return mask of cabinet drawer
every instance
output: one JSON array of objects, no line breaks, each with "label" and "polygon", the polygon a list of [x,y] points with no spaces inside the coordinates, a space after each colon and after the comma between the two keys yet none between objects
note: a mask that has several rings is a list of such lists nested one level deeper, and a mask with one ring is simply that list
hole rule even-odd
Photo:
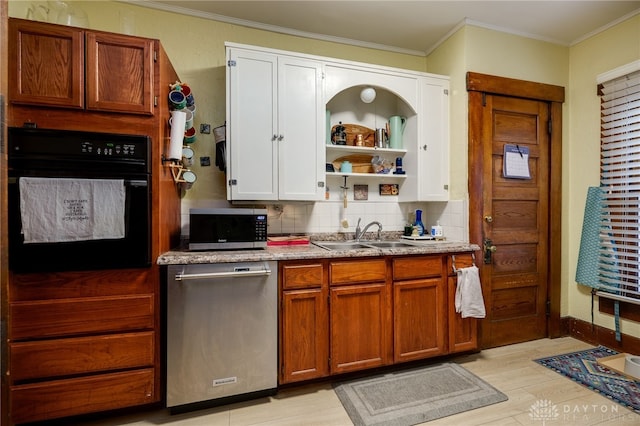
[{"label": "cabinet drawer", "polygon": [[66,299],[50,301],[22,302],[10,304],[10,337],[13,341],[31,338],[41,338],[89,333],[100,333],[112,331],[119,331],[149,329],[154,327],[154,298],[153,294],[143,295],[96,298]]},{"label": "cabinet drawer", "polygon": [[442,275],[442,256],[419,256],[417,257],[413,257],[397,258],[393,259],[393,280],[404,280],[438,276]]},{"label": "cabinet drawer", "polygon": [[348,261],[340,262],[331,262],[330,267],[330,282],[332,285],[341,284],[348,284],[378,282],[386,280],[386,263],[384,259],[373,259],[371,260]]},{"label": "cabinet drawer", "polygon": [[37,421],[108,410],[150,403],[154,401],[154,373],[152,369],[139,370],[79,378],[16,386],[11,387],[10,398],[10,415],[13,423],[20,423]]},{"label": "cabinet drawer", "polygon": [[282,284],[282,288],[286,290],[291,289],[295,289],[319,287],[322,286],[325,268],[323,263],[314,263],[312,264],[307,263],[303,264],[284,264],[281,270]]},{"label": "cabinet drawer", "polygon": [[30,379],[72,375],[111,370],[154,366],[154,332],[149,332],[75,338],[71,338],[28,342],[10,343],[11,377],[13,382]]}]

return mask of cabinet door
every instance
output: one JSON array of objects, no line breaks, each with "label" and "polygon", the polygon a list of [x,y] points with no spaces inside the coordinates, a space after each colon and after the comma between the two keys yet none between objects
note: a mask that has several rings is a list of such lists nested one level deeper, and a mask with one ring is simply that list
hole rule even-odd
[{"label": "cabinet door", "polygon": [[448,305],[449,341],[449,352],[451,353],[474,350],[478,350],[478,319],[474,318],[462,318],[460,314],[455,312],[455,296],[457,281],[455,276],[448,277],[448,297],[449,301]]},{"label": "cabinet door", "polygon": [[9,101],[16,104],[40,105],[52,107],[83,108],[84,104],[84,32],[77,28],[46,24],[27,20],[9,19]]},{"label": "cabinet door", "polygon": [[422,103],[420,112],[421,134],[417,149],[418,157],[418,201],[447,201],[449,197],[448,187],[449,175],[449,116],[448,81],[434,78],[425,78],[421,85],[421,99]]},{"label": "cabinet door", "polygon": [[271,54],[234,49],[229,49],[227,57],[228,61],[227,68],[227,158],[229,182],[228,200],[278,200],[278,191],[277,145],[279,136],[277,132],[277,57]]},{"label": "cabinet door", "polygon": [[328,361],[329,357],[327,292],[326,287],[306,290],[284,291],[282,297],[282,305],[281,354],[280,358],[281,366],[280,383],[288,383],[327,376],[329,368]]},{"label": "cabinet door", "polygon": [[434,278],[394,282],[394,362],[401,362],[419,359],[444,354],[446,350],[445,340],[447,315],[445,310],[446,298],[444,283],[442,277]]},{"label": "cabinet door", "polygon": [[86,97],[87,109],[93,110],[145,114],[153,114],[153,99],[154,95],[153,78],[154,63],[153,58],[153,40],[114,34],[86,32],[86,73],[87,77],[86,90]]},{"label": "cabinet door", "polygon": [[324,198],[325,146],[322,142],[324,140],[325,122],[322,92],[322,65],[318,62],[285,57],[278,57],[278,100],[279,200],[318,200]]},{"label": "cabinet door", "polygon": [[390,311],[388,290],[385,283],[350,286],[338,286],[330,288],[330,317],[331,373],[333,374],[359,370],[386,365],[390,362],[392,349],[391,341]]}]

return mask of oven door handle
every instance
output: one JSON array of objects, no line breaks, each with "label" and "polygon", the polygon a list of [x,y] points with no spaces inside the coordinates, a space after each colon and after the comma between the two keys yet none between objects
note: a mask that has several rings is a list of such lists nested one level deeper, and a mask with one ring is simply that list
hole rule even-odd
[{"label": "oven door handle", "polygon": [[228,272],[197,273],[193,274],[184,274],[180,273],[175,275],[175,280],[178,281],[201,279],[235,278],[265,276],[269,276],[271,273],[271,269],[267,269],[263,270],[254,271],[248,270],[240,270]]}]

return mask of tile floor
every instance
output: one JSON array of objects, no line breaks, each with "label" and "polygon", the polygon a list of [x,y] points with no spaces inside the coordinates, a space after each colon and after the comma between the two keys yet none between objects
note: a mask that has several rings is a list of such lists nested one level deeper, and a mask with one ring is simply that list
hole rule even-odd
[{"label": "tile floor", "polygon": [[[557,339],[544,339],[485,350],[477,354],[459,356],[452,359],[506,394],[510,400],[430,422],[429,425],[469,426],[474,425],[538,425],[542,426],[587,425],[640,425],[640,416],[602,396],[532,361],[533,359],[591,348],[592,345],[568,337]],[[82,426],[245,426],[253,425],[268,426],[348,426],[353,424],[332,389],[330,383],[323,383],[282,390],[273,397],[171,416],[165,409],[133,415],[111,417],[81,423]],[[553,419],[533,418],[530,410],[535,402],[547,400],[557,408],[558,417]]]}]

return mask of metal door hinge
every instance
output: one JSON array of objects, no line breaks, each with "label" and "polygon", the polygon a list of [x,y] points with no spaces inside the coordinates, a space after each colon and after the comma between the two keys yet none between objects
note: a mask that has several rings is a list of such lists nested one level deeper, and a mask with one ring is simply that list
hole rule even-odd
[{"label": "metal door hinge", "polygon": [[319,181],[318,183],[317,181],[317,185],[319,188],[323,188],[325,185],[325,183],[321,181]]},{"label": "metal door hinge", "polygon": [[158,96],[154,96],[154,106],[158,106]]},{"label": "metal door hinge", "polygon": [[548,120],[548,134],[551,135],[552,133],[552,120]]},{"label": "metal door hinge", "polygon": [[449,90],[447,89],[445,89],[443,90],[445,95],[449,95]]},{"label": "metal door hinge", "polygon": [[235,67],[236,65],[236,61],[234,60],[229,60],[228,62],[228,66],[231,67]]},{"label": "metal door hinge", "polygon": [[154,50],[153,54],[154,62],[157,62],[158,60],[158,51],[156,50]]},{"label": "metal door hinge", "polygon": [[482,105],[483,107],[486,106],[486,93],[483,92],[482,95]]},{"label": "metal door hinge", "polygon": [[237,180],[235,179],[230,179],[229,182],[229,186],[232,186],[237,185]]},{"label": "metal door hinge", "polygon": [[551,312],[551,304],[550,300],[547,300],[546,303],[546,313],[545,311],[546,316],[550,316]]}]

